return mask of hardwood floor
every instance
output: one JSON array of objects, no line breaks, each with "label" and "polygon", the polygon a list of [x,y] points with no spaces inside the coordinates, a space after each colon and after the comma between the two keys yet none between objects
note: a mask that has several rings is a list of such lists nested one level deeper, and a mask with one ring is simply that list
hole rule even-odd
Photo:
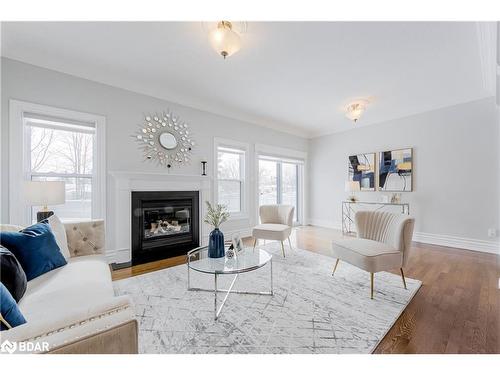
[{"label": "hardwood floor", "polygon": [[[423,281],[422,286],[409,305],[376,349],[374,353],[500,353],[500,274],[499,259],[496,255],[429,245],[414,243],[405,275]],[[295,247],[330,256],[330,240],[343,236],[337,230],[308,226],[295,228],[292,237],[292,242]],[[113,271],[113,280],[120,279],[184,263],[186,257],[178,257]],[[251,239],[245,239],[248,245],[254,244]],[[399,270],[391,271],[399,276]],[[332,268],[335,262],[332,258]]]}]

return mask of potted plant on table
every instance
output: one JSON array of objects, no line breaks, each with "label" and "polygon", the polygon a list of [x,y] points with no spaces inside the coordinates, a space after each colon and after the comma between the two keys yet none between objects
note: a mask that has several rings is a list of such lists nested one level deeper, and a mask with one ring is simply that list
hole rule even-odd
[{"label": "potted plant on table", "polygon": [[207,212],[204,219],[204,222],[214,227],[212,231],[209,236],[208,253],[209,258],[220,258],[225,256],[224,241],[224,236],[219,228],[221,224],[227,221],[230,215],[225,205],[218,204],[214,206],[208,201],[206,201],[207,208]]}]

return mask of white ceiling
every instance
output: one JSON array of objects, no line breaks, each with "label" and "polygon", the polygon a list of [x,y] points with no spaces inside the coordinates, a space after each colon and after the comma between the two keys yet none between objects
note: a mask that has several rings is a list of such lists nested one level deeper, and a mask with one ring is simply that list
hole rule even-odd
[{"label": "white ceiling", "polygon": [[7,57],[224,115],[310,137],[352,129],[354,125],[344,116],[343,109],[351,99],[369,98],[371,103],[363,117],[355,126],[363,126],[494,95],[494,23],[454,22],[391,23],[387,22],[249,22],[242,37],[243,45],[240,51],[225,61],[212,50],[207,39],[207,24],[192,22],[79,22],[15,22],[2,24],[2,55]]}]

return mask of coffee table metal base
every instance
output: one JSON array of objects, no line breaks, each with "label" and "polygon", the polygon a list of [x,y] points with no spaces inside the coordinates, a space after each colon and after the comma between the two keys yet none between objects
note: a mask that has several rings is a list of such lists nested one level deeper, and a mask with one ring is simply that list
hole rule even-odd
[{"label": "coffee table metal base", "polygon": [[[214,274],[214,289],[208,289],[193,287],[190,286],[190,272],[188,266],[188,291],[196,291],[209,292],[214,293],[214,320],[218,320],[223,307],[231,293],[236,294],[259,295],[266,295],[273,296],[273,283],[272,262],[272,258],[269,263],[270,265],[270,291],[255,292],[251,291],[247,291],[233,290],[233,286],[238,278],[239,274],[236,274],[231,283],[228,289],[218,289],[217,283],[219,274]],[[222,293],[220,292],[226,293],[220,305],[218,305],[218,293]]]}]

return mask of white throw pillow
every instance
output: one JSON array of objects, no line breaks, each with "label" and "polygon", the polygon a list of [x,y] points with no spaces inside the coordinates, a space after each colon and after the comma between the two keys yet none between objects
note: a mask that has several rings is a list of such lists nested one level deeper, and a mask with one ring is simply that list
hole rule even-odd
[{"label": "white throw pillow", "polygon": [[68,247],[67,238],[65,228],[59,218],[55,215],[51,215],[48,219],[49,224],[55,236],[56,242],[60,249],[62,254],[66,260],[70,258],[70,253]]}]

